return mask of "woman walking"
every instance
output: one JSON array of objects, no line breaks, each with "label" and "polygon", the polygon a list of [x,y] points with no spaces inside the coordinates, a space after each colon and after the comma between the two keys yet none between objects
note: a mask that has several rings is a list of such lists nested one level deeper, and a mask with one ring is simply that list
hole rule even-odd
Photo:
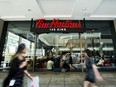
[{"label": "woman walking", "polygon": [[89,83],[91,87],[95,87],[95,84],[94,83],[96,82],[96,78],[98,81],[103,81],[103,79],[100,74],[95,64],[94,63],[92,56],[92,54],[90,50],[88,49],[86,49],[84,53],[85,59],[86,71],[86,75],[84,79],[84,87],[88,87]]},{"label": "woman walking", "polygon": [[4,79],[3,87],[22,87],[23,82],[24,72],[31,80],[32,78],[32,77],[26,69],[27,63],[25,60],[25,57],[24,59],[23,54],[25,54],[27,50],[25,44],[20,44],[18,47],[17,51],[14,56],[13,56],[11,61],[10,64],[10,68],[9,73],[5,80]]}]

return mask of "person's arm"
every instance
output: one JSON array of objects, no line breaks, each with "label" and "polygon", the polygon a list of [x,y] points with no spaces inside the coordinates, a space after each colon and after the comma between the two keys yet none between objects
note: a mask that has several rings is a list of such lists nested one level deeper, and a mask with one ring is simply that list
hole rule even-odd
[{"label": "person's arm", "polygon": [[96,78],[98,81],[103,81],[103,79],[100,74],[95,64],[93,59],[91,57],[90,60],[89,60],[91,65],[92,65],[93,70]]},{"label": "person's arm", "polygon": [[95,64],[92,64],[92,67],[95,74],[96,79],[99,81],[103,81],[103,79],[100,74]]},{"label": "person's arm", "polygon": [[22,63],[19,67],[21,69],[23,69],[25,74],[31,79],[32,79],[31,73],[30,75],[29,73],[26,69],[25,67],[27,66],[27,62],[25,61],[23,62]]},{"label": "person's arm", "polygon": [[23,62],[22,63],[19,67],[20,69],[24,68],[27,64],[27,62],[25,61]]},{"label": "person's arm", "polygon": [[24,72],[31,80],[33,78],[31,74],[26,70],[24,70]]}]

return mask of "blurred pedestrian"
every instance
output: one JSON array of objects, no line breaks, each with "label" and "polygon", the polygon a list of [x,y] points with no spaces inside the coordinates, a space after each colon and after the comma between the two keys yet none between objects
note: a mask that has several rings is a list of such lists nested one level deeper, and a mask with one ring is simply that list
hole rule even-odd
[{"label": "blurred pedestrian", "polygon": [[23,54],[25,54],[27,50],[25,44],[20,44],[18,47],[17,51],[13,57],[12,58],[11,63],[10,61],[10,66],[9,73],[5,80],[4,79],[3,87],[22,87],[23,81],[24,73],[30,78],[32,79],[31,73],[30,75],[29,73],[26,69],[27,67],[27,63],[24,57],[23,58]]},{"label": "blurred pedestrian", "polygon": [[86,75],[84,79],[84,87],[88,87],[89,83],[91,86],[91,87],[95,87],[95,84],[94,83],[96,82],[96,78],[98,81],[103,81],[103,79],[100,74],[95,64],[94,63],[92,56],[92,54],[90,50],[88,49],[86,49],[84,53],[85,59],[86,71]]}]

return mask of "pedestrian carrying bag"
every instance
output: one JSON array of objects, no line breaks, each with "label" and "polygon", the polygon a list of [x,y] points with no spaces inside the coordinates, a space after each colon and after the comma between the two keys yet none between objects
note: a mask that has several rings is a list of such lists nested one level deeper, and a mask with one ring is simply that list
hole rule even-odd
[{"label": "pedestrian carrying bag", "polygon": [[33,77],[33,79],[27,79],[27,87],[39,87],[39,78],[40,77],[37,76]]},{"label": "pedestrian carrying bag", "polygon": [[17,75],[21,72],[17,72],[12,78],[9,83],[9,86],[14,86],[16,81],[16,79]]}]

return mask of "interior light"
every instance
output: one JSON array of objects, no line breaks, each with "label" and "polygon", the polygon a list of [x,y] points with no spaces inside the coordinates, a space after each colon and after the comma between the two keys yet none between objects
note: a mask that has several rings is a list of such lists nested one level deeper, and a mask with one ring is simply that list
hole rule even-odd
[{"label": "interior light", "polygon": [[92,15],[89,17],[105,17],[103,18],[108,17],[112,17],[112,18],[116,17],[116,15]]},{"label": "interior light", "polygon": [[17,18],[27,18],[24,16],[1,16],[1,19],[9,19],[14,18],[12,19]]},{"label": "interior light", "polygon": [[10,0],[8,0],[0,0],[0,2],[6,2]]},{"label": "interior light", "polygon": [[70,15],[46,15],[43,17],[47,18],[50,17],[48,18],[53,17],[73,17]]}]

